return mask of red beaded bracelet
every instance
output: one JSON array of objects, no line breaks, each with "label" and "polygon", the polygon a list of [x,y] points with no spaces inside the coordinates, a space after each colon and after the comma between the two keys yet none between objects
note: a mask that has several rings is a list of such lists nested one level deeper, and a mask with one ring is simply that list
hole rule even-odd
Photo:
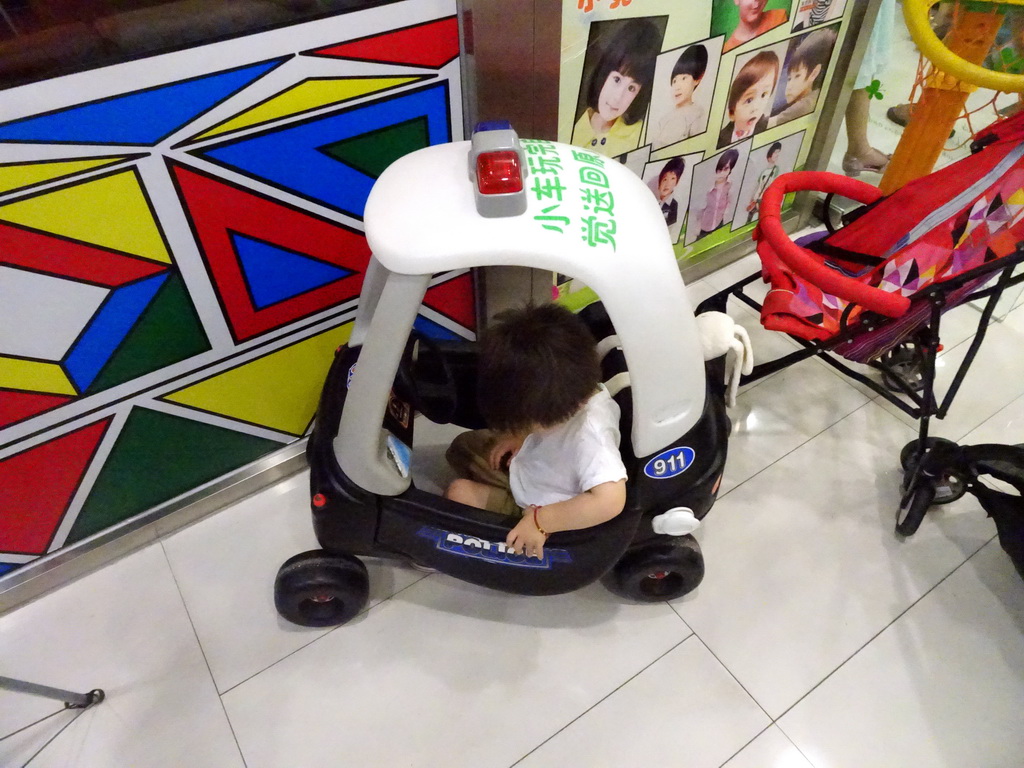
[{"label": "red beaded bracelet", "polygon": [[543,506],[533,505],[533,521],[537,529],[540,533],[546,537],[550,534],[542,528],[539,523],[538,518],[538,512]]}]

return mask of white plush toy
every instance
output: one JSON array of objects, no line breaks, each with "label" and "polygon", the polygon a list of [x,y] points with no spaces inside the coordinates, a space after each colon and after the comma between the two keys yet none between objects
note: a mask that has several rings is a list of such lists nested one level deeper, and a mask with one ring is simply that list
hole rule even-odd
[{"label": "white plush toy", "polygon": [[705,361],[730,353],[726,359],[726,370],[725,381],[727,385],[726,404],[734,407],[741,374],[749,375],[753,369],[753,355],[748,332],[725,313],[712,311],[703,313],[696,316]]}]

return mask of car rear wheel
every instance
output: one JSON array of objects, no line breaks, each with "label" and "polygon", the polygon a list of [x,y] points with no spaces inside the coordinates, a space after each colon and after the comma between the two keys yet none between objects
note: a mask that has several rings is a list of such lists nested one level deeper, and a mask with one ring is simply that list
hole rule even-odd
[{"label": "car rear wheel", "polygon": [[612,592],[639,602],[657,602],[676,599],[690,592],[698,586],[704,575],[704,563],[698,542],[691,536],[687,535],[670,542],[647,545],[626,554],[605,578],[605,584]]}]

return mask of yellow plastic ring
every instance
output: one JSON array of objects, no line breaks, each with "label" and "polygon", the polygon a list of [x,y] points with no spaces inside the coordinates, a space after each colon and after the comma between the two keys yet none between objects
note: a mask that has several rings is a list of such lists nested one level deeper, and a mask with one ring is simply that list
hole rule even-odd
[{"label": "yellow plastic ring", "polygon": [[994,71],[966,61],[946,47],[933,31],[929,22],[929,9],[935,0],[903,0],[903,14],[911,37],[923,55],[931,61],[937,69],[954,77],[963,82],[1001,92],[1024,92],[1024,76]]}]

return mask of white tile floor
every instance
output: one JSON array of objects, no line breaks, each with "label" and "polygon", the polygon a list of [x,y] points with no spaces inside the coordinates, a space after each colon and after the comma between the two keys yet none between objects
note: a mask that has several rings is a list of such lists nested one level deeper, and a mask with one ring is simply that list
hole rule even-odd
[{"label": "white tile floor", "polygon": [[[994,538],[994,526],[971,496],[932,512],[914,537],[902,542],[892,534],[899,479],[896,456],[914,429],[840,375],[816,361],[807,361],[744,390],[731,414],[735,422],[723,493],[699,532],[708,574],[696,592],[671,604],[628,605],[597,586],[553,599],[512,597],[385,563],[371,563],[372,605],[351,624],[331,631],[300,629],[277,619],[270,594],[275,570],[291,554],[314,547],[303,473],[0,618],[0,674],[76,689],[106,688],[108,701],[87,712],[36,756],[31,766],[268,766],[712,766],[776,768],[1020,766],[1024,723],[1024,585]],[[1024,371],[1018,371],[1024,339],[1024,305],[994,326],[942,433],[965,442],[1024,442]],[[0,742],[0,766],[22,766],[69,718],[63,713]],[[55,709],[46,699],[0,694],[0,734],[11,733]],[[785,337],[761,331],[753,312],[738,306],[733,312],[753,334],[756,352],[766,357],[789,348]],[[752,264],[750,260],[689,287],[696,301]],[[437,466],[439,449],[428,446],[417,457],[423,467]],[[944,356],[956,358],[963,341],[947,346]]]}]

